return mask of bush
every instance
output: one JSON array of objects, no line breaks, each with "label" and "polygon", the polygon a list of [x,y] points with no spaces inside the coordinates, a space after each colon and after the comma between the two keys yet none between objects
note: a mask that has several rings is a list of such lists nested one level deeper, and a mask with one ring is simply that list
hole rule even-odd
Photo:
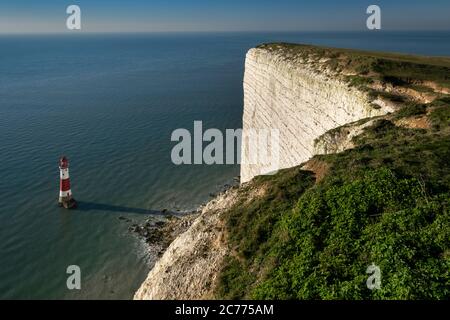
[{"label": "bush", "polygon": [[[434,298],[441,299],[450,296],[450,288],[448,288],[450,259],[444,254],[449,247],[450,231],[450,223],[447,198],[439,197],[428,199],[417,179],[398,179],[388,168],[368,172],[363,179],[335,185],[330,188],[311,188],[300,198],[294,211],[284,216],[274,234],[285,232],[289,233],[289,238],[274,248],[273,254],[277,255],[282,262],[252,293],[253,298],[262,299],[424,299]],[[382,274],[382,283],[381,290],[368,290],[366,284],[366,268],[373,263],[380,267]]]}]

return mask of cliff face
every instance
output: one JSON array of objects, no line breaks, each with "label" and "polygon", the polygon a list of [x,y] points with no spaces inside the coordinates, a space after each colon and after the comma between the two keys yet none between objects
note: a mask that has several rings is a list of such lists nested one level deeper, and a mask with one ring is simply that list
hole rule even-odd
[{"label": "cliff face", "polygon": [[[315,155],[314,146],[314,140],[329,130],[360,119],[385,114],[394,110],[386,104],[378,105],[373,104],[368,94],[353,87],[332,71],[327,68],[325,61],[313,56],[294,56],[282,48],[254,48],[247,53],[245,66],[244,93],[243,135],[252,130],[275,129],[279,130],[279,169],[297,166]],[[241,182],[247,182],[255,176],[267,173],[266,164],[257,164],[251,160],[252,154],[256,149],[251,148],[256,145],[260,148],[266,148],[265,144],[257,144],[257,140],[250,137],[248,143],[242,143]]]},{"label": "cliff face", "polygon": [[[360,133],[359,125],[354,128],[350,125],[349,134],[341,133],[338,138],[331,138],[323,134],[329,130],[360,119],[385,114],[393,109],[388,105],[374,106],[365,92],[351,87],[336,74],[327,69],[323,61],[312,61],[313,57],[295,58],[282,49],[278,50],[259,48],[254,48],[247,53],[245,65],[243,131],[244,136],[251,130],[277,129],[279,133],[279,169],[300,165],[317,153],[328,153],[351,148],[351,137]],[[174,240],[149,274],[146,280],[135,294],[134,299],[204,299],[213,298],[222,264],[228,252],[224,222],[222,215],[240,200],[258,198],[265,188],[255,188],[252,183],[247,183],[243,188],[230,190],[207,204],[189,229]],[[243,140],[242,149],[241,182],[247,182],[255,176],[267,173],[267,164],[245,164],[252,161],[252,148],[257,142],[258,136],[250,136],[247,145]],[[268,147],[263,144],[262,148]]]},{"label": "cliff face", "polygon": [[[428,235],[441,234],[437,239],[448,239],[448,220],[436,221],[434,230],[428,225],[431,217],[441,217],[447,204],[438,199],[432,215],[427,215],[433,195],[431,190],[449,190],[448,149],[450,99],[446,94],[449,89],[450,59],[402,56],[284,44],[274,44],[252,49],[247,54],[244,84],[245,100],[243,123],[244,139],[249,131],[277,129],[279,133],[279,168],[295,167],[270,177],[253,177],[266,173],[267,164],[252,164],[252,147],[259,144],[250,134],[242,144],[241,182],[248,182],[229,190],[206,205],[187,231],[178,236],[170,245],[135,295],[134,299],[200,299],[222,297],[233,299],[239,298],[316,299],[319,291],[324,299],[355,299],[370,298],[372,293],[360,290],[361,274],[352,274],[353,284],[349,285],[349,270],[356,272],[371,261],[381,261],[390,272],[386,273],[386,295],[374,298],[405,298],[404,289],[413,277],[434,272],[432,288],[449,282],[443,270],[448,270],[449,242],[438,244],[420,241],[436,238]],[[448,289],[438,289],[430,293],[416,292],[417,286],[410,287],[411,297],[422,298],[448,296]],[[391,252],[385,252],[395,238],[388,232],[380,233],[376,230],[396,230],[400,245]],[[313,243],[303,255],[304,244],[320,236],[320,242],[329,246],[323,249]],[[415,266],[404,270],[401,264],[392,270],[392,261],[405,261]],[[393,172],[404,172],[410,181],[398,183]],[[411,232],[416,232],[413,248],[406,247],[403,238],[412,239]],[[411,249],[425,248],[420,259],[410,255]],[[371,258],[372,238],[382,242]],[[428,207],[421,211],[414,207],[419,197]],[[361,252],[354,252],[356,240],[367,245]],[[399,230],[398,226],[410,226],[422,224],[423,230],[419,228]],[[347,263],[341,275],[335,267],[343,261]],[[303,283],[310,283],[311,291],[296,287]],[[349,202],[349,189],[360,192]],[[283,268],[274,273],[275,263],[286,263]],[[333,193],[322,190],[329,184],[333,184]],[[335,249],[339,248],[339,261],[333,260]],[[316,271],[318,267],[325,271],[320,280]],[[278,228],[281,217],[291,219]],[[290,258],[303,256],[301,265]],[[404,195],[410,191],[412,200],[404,201]],[[380,195],[399,198],[377,200]],[[353,149],[361,140],[366,147]],[[303,263],[310,258],[319,255],[320,259]],[[417,221],[404,222],[412,217],[417,217]],[[398,274],[405,275],[405,280],[398,280]],[[355,235],[368,235],[360,239],[354,239]],[[259,145],[256,153],[268,145]],[[429,269],[422,269],[425,263],[430,263]],[[399,259],[398,252],[402,252],[404,258]],[[291,243],[303,243],[297,247]],[[431,277],[419,281],[428,282]]]}]

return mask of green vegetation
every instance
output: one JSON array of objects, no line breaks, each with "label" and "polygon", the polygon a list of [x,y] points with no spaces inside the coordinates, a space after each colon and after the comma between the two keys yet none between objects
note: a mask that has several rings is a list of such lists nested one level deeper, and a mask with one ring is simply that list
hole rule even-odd
[{"label": "green vegetation", "polygon": [[[280,171],[275,177],[267,176],[256,177],[257,183],[264,195],[249,202],[244,198],[227,213],[227,225],[229,232],[230,241],[237,255],[228,257],[222,276],[222,284],[218,295],[228,298],[238,298],[247,296],[249,288],[259,278],[263,276],[264,272],[273,269],[277,263],[268,255],[278,239],[273,237],[274,228],[283,213],[288,214],[297,200],[307,188],[313,186],[315,179],[311,173],[302,171],[298,168]],[[273,183],[275,178],[277,183]]]},{"label": "green vegetation", "polygon": [[[450,224],[447,199],[442,196],[431,197],[425,194],[419,181],[414,178],[399,179],[390,169],[383,168],[378,170],[366,172],[365,176],[353,181],[337,182],[333,184],[310,189],[301,197],[291,213],[283,216],[274,235],[283,233],[288,240],[280,243],[272,249],[272,254],[278,257],[280,263],[261,284],[257,285],[251,294],[254,298],[283,299],[361,299],[378,298],[411,299],[444,298],[450,296],[450,287],[448,287],[450,259],[442,257],[449,244],[449,228]],[[382,285],[380,290],[367,290],[365,269],[372,263],[378,265],[382,272]]]},{"label": "green vegetation", "polygon": [[373,79],[367,78],[369,77],[365,77],[354,75],[356,76],[347,76],[347,80],[348,80],[350,85],[352,86],[359,87],[364,87],[368,85],[369,84],[373,83]]},{"label": "green vegetation", "polygon": [[403,103],[407,102],[407,98],[403,97],[402,95],[394,94],[389,92],[373,90],[370,90],[369,93],[369,97],[370,95],[373,99],[377,99],[375,98],[380,97],[391,101],[398,104],[399,103]]},{"label": "green vegetation", "polygon": [[[329,168],[327,175],[318,183],[311,172],[303,171],[298,167],[284,170],[273,176],[256,177],[254,183],[243,188],[244,198],[225,214],[231,253],[226,260],[221,274],[217,296],[221,298],[292,299],[450,299],[450,172],[449,168],[450,150],[450,97],[443,96],[428,104],[404,102],[404,107],[391,117],[380,118],[361,135],[354,139],[357,147],[339,154],[314,157],[316,161],[325,162]],[[380,63],[381,57],[375,56],[376,70],[386,76],[385,81],[413,81],[430,71],[433,79],[448,85],[449,69],[419,65],[415,69],[394,61]],[[403,118],[427,115],[432,126],[428,129],[412,129],[395,126],[394,121]],[[368,290],[366,268],[373,263],[381,268],[382,276],[381,290]],[[375,65],[355,58],[359,68],[369,74],[373,72]],[[409,57],[422,63],[423,58]],[[437,59],[442,64],[449,59]],[[342,54],[332,51],[336,58]]]},{"label": "green vegetation", "polygon": [[413,103],[411,104],[407,104],[400,110],[395,114],[395,119],[399,119],[407,117],[422,115],[426,113],[427,106],[424,104],[417,104]]},{"label": "green vegetation", "polygon": [[450,108],[448,107],[450,104],[450,97],[435,100],[431,105],[435,110],[430,114],[430,118],[432,122],[434,131],[448,131],[450,123]]},{"label": "green vegetation", "polygon": [[402,86],[412,88],[421,91],[430,90],[422,82],[432,82],[442,88],[450,88],[450,58],[446,57],[425,57],[412,55],[344,49],[311,46],[307,45],[283,43],[273,43],[259,46],[259,48],[266,48],[270,50],[282,49],[286,55],[295,56],[315,61],[324,60],[329,69],[339,72],[344,70],[348,73],[355,73],[355,76],[349,76],[350,84],[365,87],[376,79],[394,86]]}]

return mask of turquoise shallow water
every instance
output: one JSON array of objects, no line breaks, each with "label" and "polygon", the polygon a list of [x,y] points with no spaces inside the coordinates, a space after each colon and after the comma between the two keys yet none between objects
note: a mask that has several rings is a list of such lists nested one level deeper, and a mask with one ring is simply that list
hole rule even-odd
[{"label": "turquoise shallow water", "polygon": [[[153,216],[153,211],[165,208],[185,210],[192,209],[208,199],[209,194],[240,173],[238,166],[174,166],[170,160],[170,134],[175,128],[193,129],[193,120],[202,120],[204,128],[240,128],[242,112],[242,81],[245,52],[251,47],[266,41],[304,42],[333,46],[436,55],[450,55],[450,33],[429,33],[261,33],[101,35],[57,36],[0,36],[0,298],[37,298],[41,299],[74,298],[129,299],[144,279],[154,260],[142,241],[127,231],[129,224],[117,218],[124,216],[138,222]],[[56,207],[59,180],[57,160],[62,153],[71,159],[72,192],[81,205],[78,211],[67,211]],[[69,291],[66,287],[66,267],[73,264],[80,265],[82,272],[82,291]]]}]

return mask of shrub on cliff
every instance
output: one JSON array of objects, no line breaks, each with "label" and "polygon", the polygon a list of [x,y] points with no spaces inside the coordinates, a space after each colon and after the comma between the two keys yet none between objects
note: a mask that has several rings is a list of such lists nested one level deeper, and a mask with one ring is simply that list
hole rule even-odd
[{"label": "shrub on cliff", "polygon": [[[273,235],[286,234],[286,239],[273,248],[272,253],[281,262],[252,293],[253,298],[288,299],[421,299],[449,297],[450,265],[450,222],[448,197],[440,196],[429,198],[425,193],[420,183],[415,179],[398,179],[388,168],[369,172],[361,179],[331,186],[327,188],[319,187],[310,189],[301,197],[292,213],[284,215]],[[381,290],[369,290],[366,285],[367,276],[366,268],[373,263],[381,268],[382,281]]]}]

